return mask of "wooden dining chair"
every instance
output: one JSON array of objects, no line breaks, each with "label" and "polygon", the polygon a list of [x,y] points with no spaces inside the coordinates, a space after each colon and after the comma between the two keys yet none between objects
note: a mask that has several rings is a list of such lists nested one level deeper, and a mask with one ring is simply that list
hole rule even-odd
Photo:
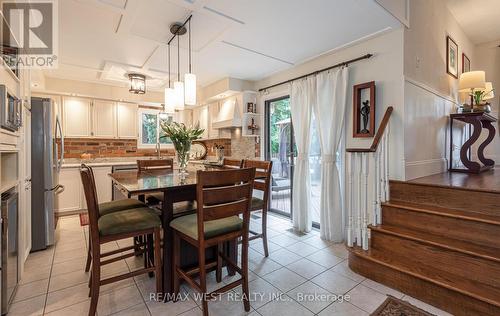
[{"label": "wooden dining chair", "polygon": [[[179,293],[180,281],[184,280],[192,287],[202,294],[202,307],[204,316],[208,316],[208,300],[242,284],[245,311],[250,311],[248,280],[248,233],[250,217],[250,205],[255,173],[255,168],[213,171],[197,171],[197,197],[198,205],[196,214],[183,216],[173,220],[170,224],[173,231],[174,241],[173,247],[174,251],[174,298]],[[207,293],[206,273],[208,269],[216,268],[217,274],[217,281],[221,282],[222,260],[242,276],[241,278],[222,287],[210,293]],[[199,264],[197,268],[186,270],[181,269],[180,246],[182,239],[197,248]],[[242,238],[241,268],[223,253],[223,243],[236,240]],[[206,248],[217,247],[216,261],[206,263],[205,254]],[[195,282],[194,275],[199,274],[199,283]]]},{"label": "wooden dining chair", "polygon": [[251,204],[251,212],[262,210],[262,225],[261,232],[259,233],[252,230],[248,231],[253,235],[248,239],[251,240],[262,238],[265,257],[269,256],[267,236],[267,215],[269,203],[269,197],[272,167],[272,161],[248,160],[244,160],[243,164],[243,168],[256,168],[256,179],[254,182],[254,190],[262,192],[262,198],[252,197]]},{"label": "wooden dining chair", "polygon": [[[160,240],[161,220],[153,211],[146,207],[130,209],[99,216],[98,200],[92,168],[83,164],[80,169],[80,173],[83,185],[89,216],[89,226],[91,257],[90,295],[91,299],[89,312],[89,316],[95,315],[97,307],[100,286],[108,284],[146,273],[154,272],[156,279],[156,289],[158,293],[162,291],[162,281],[160,255]],[[146,235],[154,235],[154,244],[155,260],[143,268],[134,271],[104,279],[101,279],[101,267],[108,264],[134,256],[134,246],[127,247],[105,253],[101,253],[101,245],[106,243],[128,238]],[[141,251],[145,252],[149,251],[147,242],[141,245]],[[113,255],[118,255],[107,259],[106,258]]]},{"label": "wooden dining chair", "polygon": [[233,159],[228,158],[224,158],[222,163],[223,167],[231,168],[235,168],[237,169],[242,168],[243,162],[243,160]]}]

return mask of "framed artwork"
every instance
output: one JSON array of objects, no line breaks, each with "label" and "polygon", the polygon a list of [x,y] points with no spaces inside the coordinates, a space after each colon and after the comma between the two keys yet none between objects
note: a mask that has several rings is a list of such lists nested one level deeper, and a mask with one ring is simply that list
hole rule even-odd
[{"label": "framed artwork", "polygon": [[471,68],[470,65],[470,60],[463,52],[462,54],[462,73],[467,72],[469,72]]},{"label": "framed artwork", "polygon": [[447,61],[447,73],[454,77],[454,78],[458,79],[458,46],[454,40],[449,36],[447,36],[446,44],[447,50],[447,55],[446,53]]},{"label": "framed artwork", "polygon": [[375,96],[375,81],[365,83],[356,85],[353,88],[353,137],[373,137],[375,132]]}]

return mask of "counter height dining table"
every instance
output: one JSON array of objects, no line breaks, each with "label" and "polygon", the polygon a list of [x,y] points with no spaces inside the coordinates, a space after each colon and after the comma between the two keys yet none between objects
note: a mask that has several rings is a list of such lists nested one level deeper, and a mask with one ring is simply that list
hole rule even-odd
[{"label": "counter height dining table", "polygon": [[[182,175],[178,169],[168,170],[126,171],[121,171],[110,174],[113,184],[128,197],[144,195],[143,194],[164,192],[164,199],[162,205],[162,212],[161,217],[162,221],[163,235],[163,293],[167,295],[173,293],[173,236],[172,231],[169,225],[173,218],[174,203],[178,202],[196,200],[196,170],[220,170],[222,167],[201,166],[197,167],[189,166],[187,175]],[[181,248],[181,265],[184,267],[197,265],[197,252],[191,245],[184,243]],[[237,262],[237,243],[235,241],[223,247],[227,256],[231,258],[234,262]],[[215,249],[212,251],[207,251],[207,260],[215,258],[216,254]],[[232,276],[234,271],[229,271]]]}]

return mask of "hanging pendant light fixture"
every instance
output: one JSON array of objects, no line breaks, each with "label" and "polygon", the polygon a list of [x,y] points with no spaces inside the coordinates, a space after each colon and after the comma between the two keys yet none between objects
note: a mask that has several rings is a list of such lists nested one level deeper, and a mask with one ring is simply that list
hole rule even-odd
[{"label": "hanging pendant light fixture", "polygon": [[146,78],[144,75],[135,73],[131,73],[127,75],[130,81],[130,85],[129,92],[136,94],[145,94],[146,90]]},{"label": "hanging pendant light fixture", "polygon": [[171,78],[170,73],[171,75],[170,68],[170,44],[168,44],[168,74],[169,72],[168,79],[168,88],[165,88],[165,98],[164,111],[167,113],[175,113],[176,98],[175,91],[171,86]]},{"label": "hanging pendant light fixture", "polygon": [[185,74],[184,81],[185,89],[184,94],[185,92],[185,104],[190,105],[196,105],[196,75],[192,73],[192,69],[191,58],[192,54],[191,49],[191,18],[189,18],[188,23],[189,33],[188,37],[189,41],[188,49],[189,67],[189,72]]},{"label": "hanging pendant light fixture", "polygon": [[178,77],[176,82],[174,82],[174,87],[176,98],[175,109],[178,110],[184,110],[185,103],[184,94],[184,84],[180,79],[180,45],[179,36],[177,36],[177,41],[178,41],[177,45],[178,51]]}]

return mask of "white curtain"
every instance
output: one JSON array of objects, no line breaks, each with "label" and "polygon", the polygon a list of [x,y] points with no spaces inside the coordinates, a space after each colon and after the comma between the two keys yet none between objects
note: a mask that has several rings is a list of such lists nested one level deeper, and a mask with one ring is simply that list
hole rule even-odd
[{"label": "white curtain", "polygon": [[320,137],[321,151],[321,189],[320,212],[320,232],[321,238],[337,242],[343,241],[343,203],[341,191],[341,180],[337,163],[337,154],[341,142],[347,98],[348,74],[348,68],[344,67],[340,69],[320,73],[316,77],[316,102],[313,103],[315,116]]},{"label": "white curtain", "polygon": [[309,155],[310,137],[311,117],[316,97],[316,88],[315,84],[316,80],[313,76],[305,79],[294,81],[291,86],[290,101],[291,115],[297,149],[298,153],[295,166],[293,180],[293,191],[292,195],[293,217],[294,228],[303,232],[309,232],[312,227],[312,223],[310,207],[310,202],[311,198],[310,187]]}]

